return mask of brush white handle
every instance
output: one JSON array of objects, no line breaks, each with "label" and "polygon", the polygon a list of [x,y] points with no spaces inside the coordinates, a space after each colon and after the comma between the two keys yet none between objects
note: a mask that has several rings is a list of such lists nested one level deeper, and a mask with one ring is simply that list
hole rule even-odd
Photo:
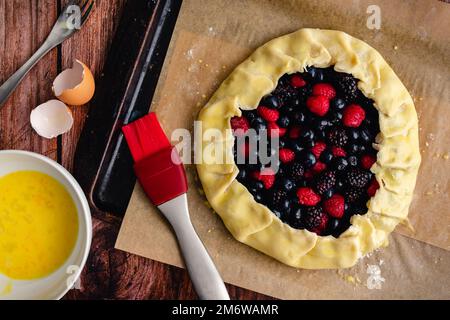
[{"label": "brush white handle", "polygon": [[212,260],[198,236],[192,225],[189,214],[186,193],[163,204],[158,207],[172,226],[176,234],[181,251],[184,258],[187,269],[189,273],[195,289],[201,300],[228,300],[230,299],[224,283]]}]

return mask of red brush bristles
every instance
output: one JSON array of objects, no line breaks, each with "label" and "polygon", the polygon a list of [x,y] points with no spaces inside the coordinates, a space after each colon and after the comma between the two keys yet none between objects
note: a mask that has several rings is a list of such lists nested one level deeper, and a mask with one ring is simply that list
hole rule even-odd
[{"label": "red brush bristles", "polygon": [[171,146],[154,113],[150,114],[124,127],[123,131],[133,157],[135,161],[135,173],[147,195],[154,204],[158,206],[171,200],[187,192],[187,181],[184,169],[175,147]]},{"label": "red brush bristles", "polygon": [[122,129],[133,157],[135,162],[138,162],[148,156],[156,153],[166,148],[172,147],[170,143],[159,123],[155,113],[151,113],[134,122],[123,127]]}]

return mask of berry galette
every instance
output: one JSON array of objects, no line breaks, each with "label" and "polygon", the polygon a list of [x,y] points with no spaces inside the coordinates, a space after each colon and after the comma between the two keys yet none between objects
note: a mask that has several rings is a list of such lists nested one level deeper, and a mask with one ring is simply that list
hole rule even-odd
[{"label": "berry galette", "polygon": [[[207,160],[196,166],[208,200],[235,238],[291,266],[314,269],[351,267],[361,257],[379,247],[387,245],[388,236],[399,222],[406,221],[420,162],[418,139],[418,120],[413,102],[407,90],[378,52],[364,42],[339,31],[312,29],[304,29],[273,40],[258,49],[228,77],[201,112],[199,117],[204,130],[213,129],[222,133],[221,138],[216,135],[204,135],[200,144],[202,151],[213,149],[224,157],[203,156]],[[264,162],[263,153],[268,155],[276,164]],[[228,160],[223,162],[214,161],[219,158]]]}]

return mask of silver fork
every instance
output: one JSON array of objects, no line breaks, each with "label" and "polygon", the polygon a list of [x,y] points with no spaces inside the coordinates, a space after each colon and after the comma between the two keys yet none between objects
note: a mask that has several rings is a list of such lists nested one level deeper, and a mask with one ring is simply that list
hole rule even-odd
[{"label": "silver fork", "polygon": [[63,10],[49,35],[42,45],[29,60],[10,77],[0,88],[0,109],[15,89],[37,62],[51,50],[67,39],[80,29],[87,20],[94,6],[94,0],[78,0],[80,1],[71,0]]}]

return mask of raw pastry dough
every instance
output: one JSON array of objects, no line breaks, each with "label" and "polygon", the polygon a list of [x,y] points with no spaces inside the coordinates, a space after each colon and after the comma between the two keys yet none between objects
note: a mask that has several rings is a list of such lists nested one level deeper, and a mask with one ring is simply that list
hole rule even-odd
[{"label": "raw pastry dough", "polygon": [[357,263],[358,259],[377,248],[388,245],[388,236],[398,224],[406,219],[416,180],[420,161],[418,134],[418,120],[412,98],[403,84],[378,52],[364,42],[341,31],[313,29],[303,29],[270,41],[258,49],[231,73],[200,113],[199,117],[204,129],[215,128],[224,133],[226,139],[219,141],[204,137],[199,144],[202,149],[213,144],[222,144],[222,151],[228,155],[232,154],[233,140],[230,124],[231,117],[242,115],[240,109],[256,109],[260,100],[274,90],[280,77],[286,74],[305,71],[308,66],[324,68],[334,65],[336,71],[348,73],[360,80],[358,87],[369,98],[373,99],[379,114],[381,134],[377,137],[378,161],[372,168],[381,187],[368,203],[368,213],[362,216],[354,215],[351,220],[352,225],[337,239],[331,236],[322,237],[306,230],[297,230],[282,222],[265,206],[256,202],[248,190],[236,180],[238,169],[235,164],[198,164],[197,169],[207,198],[226,226],[236,239],[290,266],[310,269],[341,268],[351,267]]}]

